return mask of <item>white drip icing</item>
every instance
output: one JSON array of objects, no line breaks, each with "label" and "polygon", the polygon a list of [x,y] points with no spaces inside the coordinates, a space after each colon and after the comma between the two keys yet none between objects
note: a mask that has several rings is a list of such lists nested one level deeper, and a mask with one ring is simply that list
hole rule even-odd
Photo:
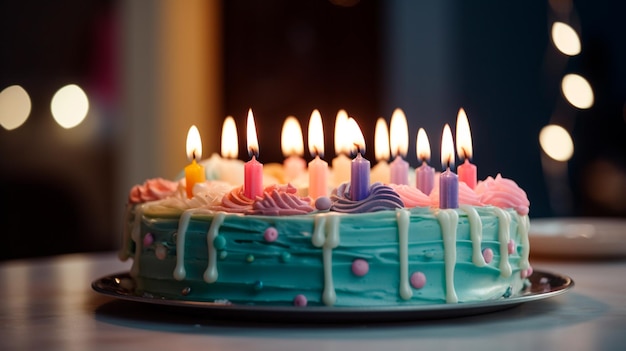
[{"label": "white drip icing", "polygon": [[324,283],[322,298],[323,303],[328,306],[332,306],[336,301],[336,295],[332,272],[333,261],[332,263],[332,250],[339,245],[339,215],[327,215],[320,215],[316,217],[314,232],[312,238],[313,245],[317,247],[322,247],[323,259]]},{"label": "white drip icing", "polygon": [[483,254],[481,249],[482,239],[482,222],[479,215],[474,206],[468,205],[460,205],[460,209],[464,211],[467,214],[470,227],[470,236],[472,243],[472,261],[476,267],[482,267],[486,265]]},{"label": "white drip icing", "polygon": [[184,263],[185,259],[185,244],[187,228],[189,224],[189,221],[194,211],[195,210],[186,210],[181,214],[178,226],[176,249],[176,265],[173,274],[174,278],[179,281],[185,279],[186,275],[186,271]]},{"label": "white drip icing", "polygon": [[508,243],[510,239],[510,226],[511,218],[509,214],[505,211],[499,208],[494,207],[494,214],[498,217],[499,221],[499,229],[498,227],[500,246],[500,269],[502,277],[507,277],[511,276],[512,272],[511,266],[509,262]]},{"label": "white drip icing", "polygon": [[142,250],[142,244],[143,244],[141,236],[141,223],[143,215],[143,211],[144,205],[137,205],[135,209],[135,215],[133,227],[130,235],[132,240],[135,241],[135,250],[134,254],[133,263],[131,267],[130,274],[133,277],[137,277],[139,273],[139,263]]},{"label": "white drip icing", "polygon": [[458,213],[453,209],[442,209],[437,213],[437,217],[440,223],[442,231],[444,250],[445,280],[446,294],[446,303],[457,303],[458,299],[455,288],[454,281],[454,274],[456,262],[456,235],[458,220]]},{"label": "white drip icing", "polygon": [[399,292],[402,299],[406,300],[410,299],[413,295],[410,285],[408,267],[408,244],[409,226],[410,218],[409,211],[405,209],[396,210],[396,217],[398,228],[399,261],[400,265],[400,277]]},{"label": "white drip icing", "polygon": [[217,252],[214,246],[214,241],[217,236],[219,232],[219,229],[223,222],[226,214],[223,212],[218,212],[214,217],[211,222],[210,227],[207,233],[208,261],[207,268],[203,276],[204,280],[208,283],[213,283],[218,280],[217,259]]},{"label": "white drip icing", "polygon": [[528,235],[529,231],[530,224],[528,215],[521,215],[517,214],[518,222],[518,234],[520,238],[520,242],[522,249],[520,256],[521,256],[519,266],[520,264],[520,269],[524,270],[530,268],[529,258],[530,248]]}]

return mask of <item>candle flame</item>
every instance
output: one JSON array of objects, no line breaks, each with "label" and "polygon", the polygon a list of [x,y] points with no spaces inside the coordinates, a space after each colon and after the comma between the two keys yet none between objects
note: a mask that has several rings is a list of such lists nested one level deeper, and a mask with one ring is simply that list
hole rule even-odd
[{"label": "candle flame", "polygon": [[365,154],[366,148],[364,137],[358,124],[354,118],[350,117],[347,122],[347,130],[351,138],[350,150],[351,154],[355,155],[359,152],[361,155]]},{"label": "candle flame", "polygon": [[337,114],[335,124],[334,137],[335,155],[344,154],[349,154],[351,147],[349,142],[347,142],[348,140],[342,133],[346,134],[347,123],[348,119],[348,115],[346,111],[342,109],[340,109]]},{"label": "candle flame", "polygon": [[288,116],[284,122],[281,135],[281,148],[282,152],[285,157],[294,156],[302,156],[304,151],[302,130],[299,121],[293,116]]},{"label": "candle flame", "polygon": [[469,159],[472,157],[473,151],[471,134],[468,119],[466,114],[463,108],[460,108],[457,118],[456,133],[456,141],[457,153],[462,161],[464,159]]},{"label": "candle flame", "polygon": [[252,109],[249,109],[247,119],[247,147],[250,158],[253,156],[258,157],[259,152],[259,148],[256,130]]},{"label": "candle flame", "polygon": [[238,158],[238,136],[237,131],[236,124],[232,116],[228,116],[224,121],[222,130],[221,143],[221,151],[222,157],[235,159]]},{"label": "candle flame", "polygon": [[401,156],[406,156],[408,149],[408,127],[406,117],[404,113],[400,108],[396,108],[393,112],[390,124],[390,139],[391,151],[392,157]]},{"label": "candle flame", "polygon": [[417,155],[418,159],[422,161],[422,162],[430,160],[431,154],[431,149],[428,137],[424,129],[420,128],[417,135],[416,150]]},{"label": "candle flame", "polygon": [[390,152],[389,148],[390,146],[389,135],[389,131],[385,119],[381,117],[377,119],[375,130],[375,156],[378,161],[387,161],[390,156]]},{"label": "candle flame", "polygon": [[187,135],[186,144],[186,151],[189,161],[196,160],[200,160],[202,156],[202,145],[200,135],[198,130],[196,126],[192,125],[189,130]]},{"label": "candle flame", "polygon": [[310,119],[308,127],[308,135],[309,151],[313,157],[317,156],[319,155],[322,159],[324,155],[324,146],[323,125],[321,115],[319,111],[316,108],[312,113]]},{"label": "candle flame", "polygon": [[441,159],[442,167],[445,169],[452,166],[455,161],[454,150],[453,139],[450,127],[448,124],[445,124],[443,131],[442,137],[441,150]]}]

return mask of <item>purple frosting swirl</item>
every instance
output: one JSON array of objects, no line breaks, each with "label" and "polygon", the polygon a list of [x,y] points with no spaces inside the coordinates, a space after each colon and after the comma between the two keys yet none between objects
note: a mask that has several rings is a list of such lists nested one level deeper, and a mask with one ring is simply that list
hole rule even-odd
[{"label": "purple frosting swirl", "polygon": [[371,185],[370,190],[370,195],[366,198],[360,201],[354,201],[350,199],[349,188],[349,183],[344,183],[334,190],[331,199],[333,204],[330,210],[345,213],[363,213],[372,212],[395,209],[404,207],[404,203],[398,194],[390,187],[377,182]]},{"label": "purple frosting swirl", "polygon": [[270,192],[264,192],[262,198],[257,198],[253,205],[253,210],[247,212],[247,214],[252,214],[274,216],[278,216],[299,215],[308,213],[314,210],[311,205],[310,197],[301,198],[296,194],[288,192],[281,192],[277,190],[273,190]]}]

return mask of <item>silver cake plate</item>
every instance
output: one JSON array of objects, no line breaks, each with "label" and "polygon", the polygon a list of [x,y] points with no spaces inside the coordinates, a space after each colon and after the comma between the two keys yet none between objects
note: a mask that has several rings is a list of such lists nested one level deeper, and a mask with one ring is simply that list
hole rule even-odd
[{"label": "silver cake plate", "polygon": [[123,300],[172,307],[186,313],[201,313],[209,318],[235,320],[254,320],[266,322],[306,322],[310,323],[377,322],[389,322],[451,318],[488,313],[509,309],[524,303],[547,299],[565,293],[574,286],[574,281],[569,276],[542,271],[534,271],[529,278],[530,285],[523,290],[507,298],[477,302],[470,302],[451,304],[439,304],[384,306],[344,307],[309,306],[305,307],[287,306],[266,306],[217,303],[213,302],[178,300],[155,295],[137,294],[134,290],[133,278],[126,272],[108,275],[92,282],[92,289],[101,294]]}]

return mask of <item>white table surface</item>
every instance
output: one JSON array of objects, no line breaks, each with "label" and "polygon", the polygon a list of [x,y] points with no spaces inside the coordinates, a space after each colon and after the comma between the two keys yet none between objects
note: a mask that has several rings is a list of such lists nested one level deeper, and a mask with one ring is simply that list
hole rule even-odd
[{"label": "white table surface", "polygon": [[130,262],[119,262],[115,253],[69,255],[40,259],[7,261],[0,264],[0,350],[181,350],[199,349],[208,350],[342,350],[384,350],[395,351],[420,349],[453,350],[626,350],[626,260],[598,261],[530,261],[536,269],[571,276],[575,282],[574,288],[562,295],[543,300],[524,303],[512,309],[474,316],[406,322],[333,325],[296,325],[212,320],[204,314],[175,312],[150,304],[120,300],[97,293],[91,289],[91,282],[106,275],[129,270]]}]

